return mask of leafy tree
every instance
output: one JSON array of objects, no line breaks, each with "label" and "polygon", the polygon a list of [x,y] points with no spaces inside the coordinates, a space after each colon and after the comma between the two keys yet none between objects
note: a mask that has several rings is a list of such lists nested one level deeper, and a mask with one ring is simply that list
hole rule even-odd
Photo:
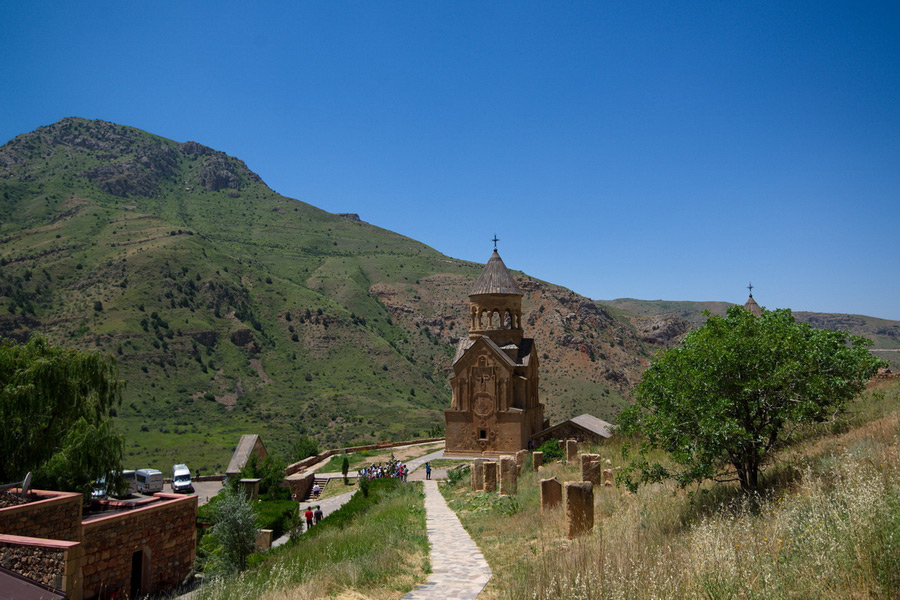
[{"label": "leafy tree", "polygon": [[260,478],[260,495],[270,499],[275,499],[279,496],[290,497],[289,489],[280,485],[284,480],[285,463],[278,455],[268,455],[261,464],[256,455],[252,454],[244,468],[241,470],[240,477],[232,479],[236,487],[241,478]]},{"label": "leafy tree", "polygon": [[120,470],[123,451],[123,438],[115,432],[110,419],[110,412],[121,403],[121,394],[124,383],[119,381],[114,358],[51,346],[43,338],[35,336],[23,345],[9,340],[0,341],[0,426],[0,482],[20,480],[29,471],[33,471],[35,485],[68,491],[89,493],[94,480]]},{"label": "leafy tree", "polygon": [[315,438],[307,435],[301,435],[300,437],[294,445],[291,453],[294,461],[299,461],[309,457],[319,454],[319,448],[318,443]]},{"label": "leafy tree", "polygon": [[[789,309],[766,311],[756,317],[739,305],[730,308],[726,317],[709,316],[706,325],[689,333],[682,345],[658,355],[635,390],[637,402],[620,415],[620,430],[627,434],[642,434],[645,438],[639,456],[622,472],[621,479],[633,489],[639,482],[655,482],[672,476],[683,486],[700,480],[739,481],[744,492],[759,489],[759,475],[774,451],[788,444],[797,425],[836,418],[882,363],[865,348],[872,342],[844,331],[817,330],[804,323],[796,323]],[[677,468],[648,463],[645,451],[657,447],[669,453]],[[631,480],[634,473],[640,473],[637,481]]]},{"label": "leafy tree", "polygon": [[341,470],[343,477],[344,484],[347,485],[348,481],[348,474],[350,465],[348,456],[346,454],[342,457],[341,466]]},{"label": "leafy tree", "polygon": [[211,513],[215,523],[209,533],[219,546],[211,555],[205,569],[214,574],[225,575],[245,570],[248,556],[254,551],[257,536],[259,531],[256,524],[257,518],[249,501],[240,490],[233,490],[226,486],[220,493],[220,497]]}]

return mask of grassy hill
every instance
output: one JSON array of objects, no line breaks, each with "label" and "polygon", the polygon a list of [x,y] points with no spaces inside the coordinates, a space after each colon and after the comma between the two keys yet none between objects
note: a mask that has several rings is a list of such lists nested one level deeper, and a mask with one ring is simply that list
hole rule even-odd
[{"label": "grassy hill", "polygon": [[[239,160],[193,142],[180,143],[109,122],[69,118],[11,140],[0,151],[0,334],[22,340],[35,331],[58,343],[107,352],[116,357],[127,388],[117,421],[127,436],[128,465],[164,467],[182,461],[205,470],[224,468],[240,433],[260,432],[269,447],[284,454],[300,434],[312,434],[325,446],[415,437],[443,424],[442,410],[449,404],[448,376],[453,343],[466,333],[467,290],[483,266],[446,257],[423,244],[348,216],[335,215],[273,192]],[[616,415],[654,348],[623,315],[559,287],[521,275],[529,331],[543,354],[542,397],[553,420],[589,411],[609,420]]]},{"label": "grassy hill", "polygon": [[[241,433],[261,433],[268,447],[285,455],[298,436],[309,433],[325,447],[418,437],[442,425],[454,343],[467,334],[467,291],[484,266],[447,257],[424,244],[364,222],[355,215],[336,215],[273,192],[240,160],[192,141],[180,143],[114,123],[69,118],[12,139],[0,151],[0,335],[22,340],[36,331],[59,343],[115,355],[127,387],[117,422],[127,437],[127,466],[166,468],[177,461],[207,470],[223,470]],[[541,398],[552,422],[587,412],[613,422],[654,352],[671,345],[701,321],[704,307],[721,312],[727,304],[625,300],[598,302],[516,272],[522,291],[526,330],[541,354]],[[862,326],[882,348],[900,348],[900,323],[858,317],[834,321],[835,316],[817,315],[823,325]]]}]

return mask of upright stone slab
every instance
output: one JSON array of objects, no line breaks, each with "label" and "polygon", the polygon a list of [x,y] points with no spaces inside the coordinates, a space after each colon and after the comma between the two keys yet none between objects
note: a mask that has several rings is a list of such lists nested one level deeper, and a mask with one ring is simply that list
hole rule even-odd
[{"label": "upright stone slab", "polygon": [[581,454],[581,477],[582,481],[588,481],[595,485],[602,485],[602,479],[603,463],[597,454]]},{"label": "upright stone slab", "polygon": [[566,512],[568,535],[570,539],[591,531],[593,527],[594,515],[593,483],[588,482],[566,482]]},{"label": "upright stone slab", "polygon": [[473,491],[479,492],[480,491],[484,491],[484,466],[485,460],[481,458],[476,458],[473,463],[472,476],[473,474],[472,487]]},{"label": "upright stone slab", "polygon": [[500,495],[515,495],[517,492],[517,468],[515,458],[511,456],[504,456],[500,458],[500,487],[499,491]]},{"label": "upright stone slab", "polygon": [[562,501],[562,484],[555,478],[543,479],[540,481],[541,507],[542,512],[551,510],[558,507]]},{"label": "upright stone slab", "polygon": [[543,463],[543,452],[534,452],[532,455],[533,463],[533,467],[534,471],[538,471]]},{"label": "upright stone slab", "polygon": [[582,481],[586,481],[584,474],[587,469],[588,469],[591,462],[599,460],[599,455],[595,454],[589,454],[585,453],[580,455],[582,477]]},{"label": "upright stone slab", "polygon": [[497,483],[498,475],[497,471],[498,465],[495,461],[485,461],[483,465],[483,473],[484,477],[483,484],[483,488],[484,492],[493,492],[497,490]]},{"label": "upright stone slab", "polygon": [[576,461],[578,452],[577,447],[577,441],[573,439],[569,440],[566,440],[566,448],[567,462],[570,463]]},{"label": "upright stone slab", "polygon": [[242,478],[240,481],[245,496],[249,501],[254,502],[258,500],[260,483],[261,479],[257,478]]},{"label": "upright stone slab", "polygon": [[524,467],[525,460],[528,454],[528,451],[523,449],[516,452],[515,457],[516,464],[517,468],[517,475],[521,475],[522,471]]}]

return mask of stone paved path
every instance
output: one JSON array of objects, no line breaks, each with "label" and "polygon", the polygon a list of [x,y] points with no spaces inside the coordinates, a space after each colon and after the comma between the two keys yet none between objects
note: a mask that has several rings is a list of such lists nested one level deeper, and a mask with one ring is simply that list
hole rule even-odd
[{"label": "stone paved path", "polygon": [[446,599],[473,600],[479,595],[491,576],[491,571],[480,550],[463,527],[456,515],[450,508],[438,490],[436,480],[424,481],[425,491],[426,524],[431,550],[431,562],[432,572],[426,583],[419,586],[405,596],[402,600],[442,600]]}]

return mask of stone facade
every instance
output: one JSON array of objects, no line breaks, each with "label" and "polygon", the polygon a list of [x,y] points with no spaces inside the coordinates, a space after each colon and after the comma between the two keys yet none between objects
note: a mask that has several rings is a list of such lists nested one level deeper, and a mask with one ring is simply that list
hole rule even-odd
[{"label": "stone facade", "polygon": [[40,583],[62,591],[71,591],[74,584],[73,570],[81,563],[74,564],[79,556],[79,543],[67,542],[60,544],[47,544],[47,540],[17,536],[0,535],[0,566]]},{"label": "stone facade", "polygon": [[155,494],[161,500],[136,509],[88,521],[83,524],[84,554],[82,569],[82,584],[85,599],[107,591],[119,590],[122,595],[130,593],[133,565],[141,567],[141,594],[150,594],[177,586],[190,573],[196,550],[196,523],[198,500],[196,495]]},{"label": "stone facade", "polygon": [[30,495],[38,500],[17,506],[0,509],[0,533],[5,534],[47,539],[79,542],[81,538],[82,495],[77,493],[33,490]]},{"label": "stone facade", "polygon": [[484,270],[470,292],[470,326],[468,339],[461,340],[453,361],[453,374],[451,378],[452,404],[445,412],[446,430],[446,452],[456,454],[484,454],[495,456],[528,448],[533,435],[544,428],[543,407],[538,398],[538,355],[533,340],[524,337],[521,314],[522,293],[495,250]]},{"label": "stone facade", "polygon": [[137,582],[141,594],[150,594],[169,589],[181,583],[191,570],[196,551],[196,535],[197,497],[160,493],[141,503],[108,502],[106,513],[83,516],[81,494],[35,490],[32,495],[42,499],[27,504],[0,509],[0,564],[16,572],[64,591],[69,599],[93,598],[103,594],[116,593],[123,597],[131,595],[133,582]]}]

